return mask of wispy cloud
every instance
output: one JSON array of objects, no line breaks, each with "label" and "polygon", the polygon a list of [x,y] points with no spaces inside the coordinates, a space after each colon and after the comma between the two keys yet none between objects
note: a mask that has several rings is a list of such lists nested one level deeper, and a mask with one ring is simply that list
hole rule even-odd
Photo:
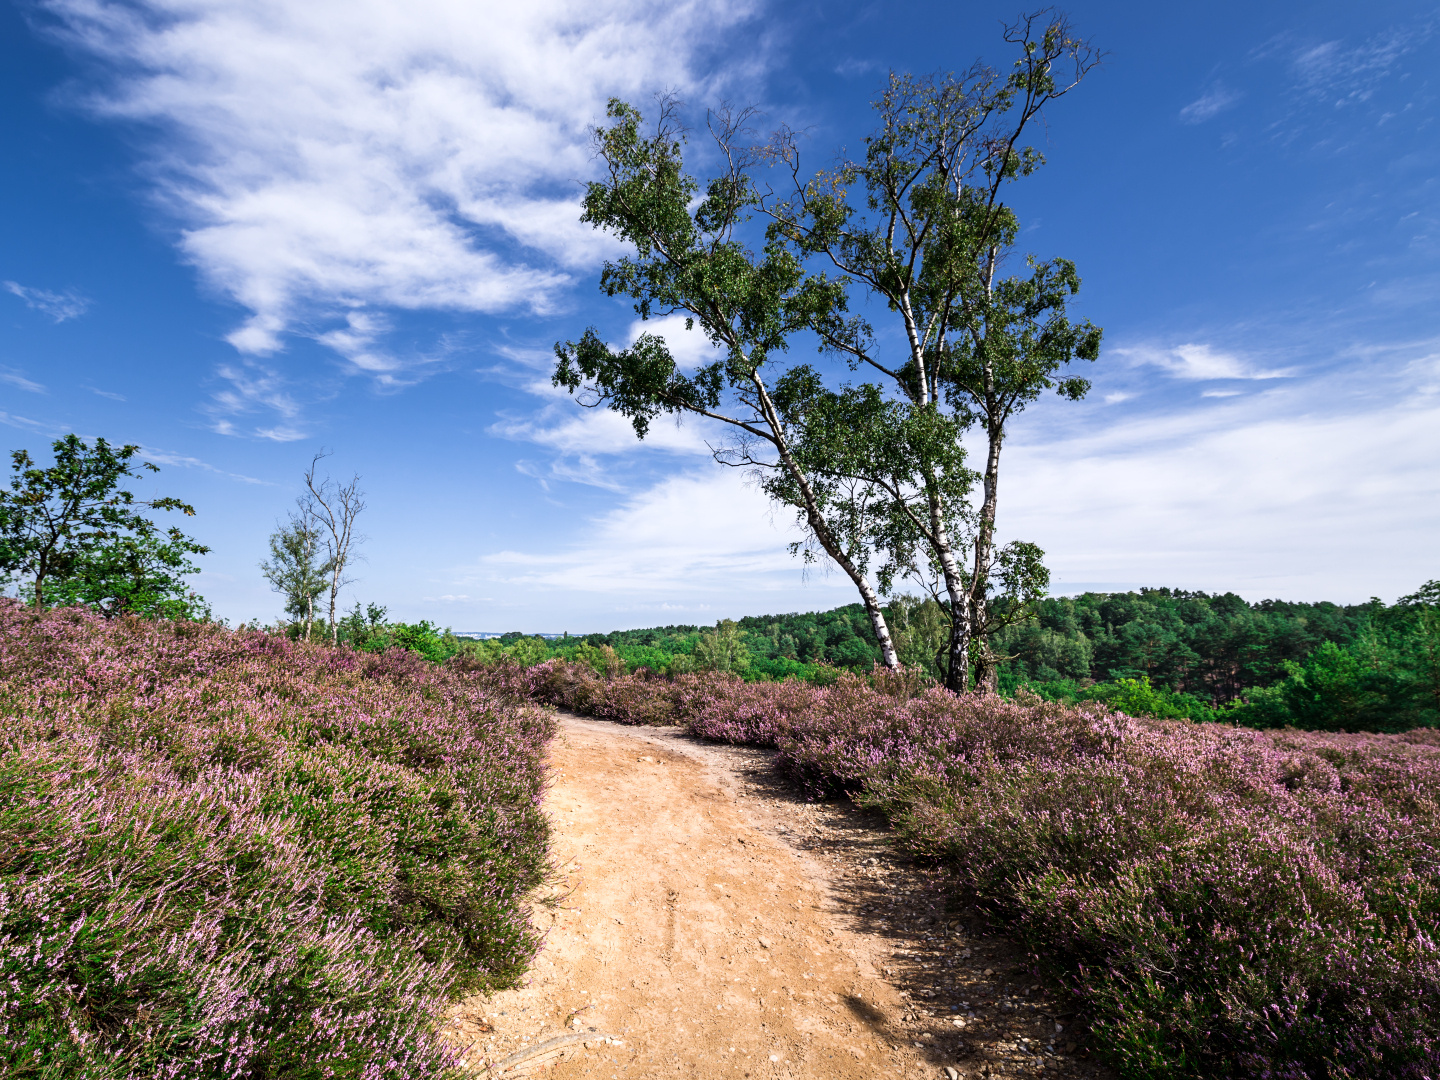
[{"label": "wispy cloud", "polygon": [[[1408,395],[1391,402],[1357,401],[1352,378],[1336,376],[1301,394],[1301,382],[1267,396],[1251,395],[1087,432],[1059,443],[1015,443],[1008,451],[1012,494],[1001,512],[1005,532],[1040,543],[1059,578],[1072,581],[1139,581],[1193,588],[1232,588],[1254,601],[1268,596],[1359,601],[1372,594],[1399,596],[1435,573],[1431,554],[1440,516],[1440,398]],[[1310,411],[1317,398],[1337,396],[1352,403],[1343,413]],[[1384,558],[1375,559],[1376,537],[1384,537]],[[1080,519],[1094,524],[1080,530],[1070,525]]]},{"label": "wispy cloud", "polygon": [[871,59],[848,58],[838,63],[833,69],[835,73],[845,78],[854,78],[869,74],[880,67],[879,62]]},{"label": "wispy cloud", "polygon": [[175,467],[196,469],[217,475],[246,484],[266,486],[275,486],[271,482],[222,469],[195,457],[152,447],[142,447],[142,453],[146,459],[153,463]]},{"label": "wispy cloud", "polygon": [[128,400],[125,396],[121,394],[92,387],[86,387],[93,393],[99,396],[118,402],[125,402]]},{"label": "wispy cloud", "polygon": [[1142,346],[1112,348],[1112,354],[1129,359],[1132,363],[1154,366],[1166,371],[1176,378],[1188,380],[1219,380],[1223,379],[1266,380],[1292,377],[1297,373],[1295,368],[1263,368],[1234,353],[1220,350],[1206,344],[1188,343],[1170,347]]},{"label": "wispy cloud", "polygon": [[27,378],[22,374],[12,369],[0,368],[0,381],[9,384],[27,392],[43,394],[47,392],[44,386]]},{"label": "wispy cloud", "polygon": [[1237,103],[1243,95],[1239,92],[1217,83],[1210,88],[1198,98],[1180,110],[1179,116],[1182,121],[1189,124],[1200,124],[1214,117]]},{"label": "wispy cloud", "polygon": [[509,440],[531,443],[549,452],[549,458],[543,463],[521,459],[516,467],[523,474],[536,479],[547,489],[551,481],[580,483],[614,491],[627,490],[628,480],[621,459],[639,459],[659,451],[689,457],[710,456],[706,434],[719,435],[702,422],[676,423],[672,417],[657,418],[643,442],[637,438],[629,421],[609,409],[581,409],[568,397],[542,407],[532,414],[505,416],[487,428],[488,434]]},{"label": "wispy cloud", "polygon": [[28,307],[45,315],[58,324],[83,315],[90,306],[90,300],[73,290],[54,292],[22,285],[14,281],[7,281],[2,282],[6,290],[22,300]]},{"label": "wispy cloud", "polygon": [[[723,598],[798,587],[802,573],[801,564],[786,552],[786,544],[799,536],[784,513],[776,514],[766,498],[735,471],[714,467],[672,476],[634,495],[590,523],[583,542],[562,551],[502,551],[481,558],[473,579],[525,588],[623,596],[628,603],[652,606],[677,600],[678,596]],[[846,602],[853,588],[847,579],[833,580],[820,575],[814,587],[823,606]]]},{"label": "wispy cloud", "polygon": [[307,433],[299,421],[301,409],[280,373],[256,361],[251,361],[222,365],[216,373],[229,384],[214,394],[202,410],[210,417],[212,429],[222,435],[237,436],[247,434],[237,426],[237,418],[260,412],[279,416],[281,423],[251,429],[248,434],[261,438],[284,442],[305,438]]},{"label": "wispy cloud", "polygon": [[[752,0],[550,0],[480,7],[465,0],[418,0],[402,5],[323,1],[223,0],[197,5],[175,0],[42,0],[67,42],[104,62],[105,80],[85,101],[99,115],[144,124],[153,132],[150,174],[182,224],[181,247],[207,280],[251,312],[228,339],[242,353],[258,357],[278,350],[300,322],[362,372],[392,383],[405,363],[383,348],[386,310],[547,313],[562,301],[575,269],[591,267],[615,248],[613,241],[579,222],[579,184],[594,168],[586,134],[612,94],[638,100],[660,87],[705,94],[715,88],[697,73],[754,11]],[[743,78],[763,64],[762,48],[719,78]]]},{"label": "wispy cloud", "polygon": [[0,423],[21,430],[49,438],[61,436],[68,433],[71,429],[64,425],[58,425],[45,421],[39,421],[6,412],[0,411]]},{"label": "wispy cloud", "polygon": [[1338,40],[1302,46],[1294,54],[1291,63],[1297,82],[1304,91],[1337,107],[1369,100],[1380,83],[1395,73],[1402,59],[1431,37],[1434,31],[1430,25],[1423,23],[1405,28],[1392,28],[1353,46]]}]

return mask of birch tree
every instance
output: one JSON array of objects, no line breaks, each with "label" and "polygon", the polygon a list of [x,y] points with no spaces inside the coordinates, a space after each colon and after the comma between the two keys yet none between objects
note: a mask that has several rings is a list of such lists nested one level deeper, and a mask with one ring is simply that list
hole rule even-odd
[{"label": "birch tree", "polygon": [[[945,683],[955,691],[968,688],[971,659],[987,654],[973,639],[996,623],[986,601],[997,580],[1033,592],[1036,576],[1021,581],[1013,570],[1037,565],[1033,544],[998,557],[993,548],[995,505],[990,482],[978,512],[968,501],[977,475],[966,463],[962,437],[981,415],[968,391],[974,364],[1044,370],[1019,389],[1006,383],[984,478],[996,476],[1005,422],[1071,359],[1098,356],[1099,329],[1069,320],[1064,305],[1080,283],[1068,261],[1028,262],[1020,276],[1001,277],[1018,232],[1017,218],[1001,197],[1006,184],[1032,174],[1044,157],[1024,141],[1046,106],[1075,87],[1097,62],[1097,54],[1057,15],[1024,17],[1004,34],[1019,56],[1006,74],[978,63],[962,75],[922,78],[893,74],[875,106],[880,120],[861,156],[809,177],[801,171],[799,138],[787,130],[748,146],[750,113],[713,113],[709,129],[725,167],[704,189],[683,170],[684,136],[667,101],[653,136],[641,137],[639,111],[615,101],[595,143],[609,175],[587,189],[584,219],[632,243],[635,255],[605,266],[602,290],[631,298],[641,319],[682,312],[725,356],[686,376],[658,335],[643,334],[628,349],[612,350],[594,331],[557,347],[556,384],[630,417],[640,438],[661,413],[701,415],[728,427],[733,437],[713,448],[717,461],[752,469],[771,498],[794,508],[806,534],[796,552],[831,559],[855,582],[888,666],[899,665],[879,598],[903,578],[925,581],[950,616]],[[842,383],[786,355],[793,339],[801,335],[863,378]],[[753,219],[764,225],[760,252],[745,247]],[[1085,393],[1083,379],[1058,384],[1071,397]],[[785,178],[778,195],[769,179],[777,168]]]},{"label": "birch tree", "polygon": [[[753,154],[732,158],[732,170],[712,182],[700,198],[700,184],[683,170],[683,136],[672,101],[663,101],[653,136],[641,135],[642,114],[622,101],[609,103],[610,126],[596,131],[596,148],[610,175],[587,189],[583,219],[630,242],[637,254],[606,265],[600,281],[605,293],[630,297],[643,320],[657,314],[685,313],[688,327],[698,325],[723,356],[689,376],[679,368],[662,336],[643,333],[629,348],[614,350],[591,328],[578,341],[557,344],[555,380],[590,406],[606,406],[629,418],[638,437],[644,439],[654,418],[663,414],[688,414],[718,422],[734,433],[734,440],[715,448],[716,460],[778,471],[783,501],[796,509],[810,539],[849,577],[859,591],[887,667],[899,664],[869,571],[865,524],[835,505],[836,483],[819,478],[795,452],[805,440],[808,417],[775,397],[772,375],[785,372],[783,357],[791,336],[809,328],[825,311],[845,304],[844,285],[807,272],[797,254],[783,243],[767,243],[760,254],[747,249],[738,235],[758,200],[746,169],[757,162]],[[716,136],[723,147],[732,144],[739,122],[726,125]]]},{"label": "birch tree", "polygon": [[260,563],[262,573],[276,591],[285,597],[285,613],[304,625],[303,640],[310,640],[315,618],[315,602],[325,591],[331,570],[321,557],[322,538],[319,525],[307,512],[302,499],[299,513],[293,512],[286,523],[279,526],[269,539],[269,558]]}]

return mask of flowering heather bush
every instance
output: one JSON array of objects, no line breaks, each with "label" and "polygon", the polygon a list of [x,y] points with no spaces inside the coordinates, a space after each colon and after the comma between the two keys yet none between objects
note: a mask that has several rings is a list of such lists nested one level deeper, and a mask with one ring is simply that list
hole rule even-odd
[{"label": "flowering heather bush", "polygon": [[40,617],[0,602],[0,705],[5,717],[0,749],[0,1074],[42,1077],[421,1077],[445,1071],[450,1059],[435,1035],[436,1018],[456,990],[514,985],[539,946],[522,900],[544,871],[548,828],[539,808],[550,717],[506,703],[475,681],[400,651],[372,657],[200,624],[109,621],[71,610]]},{"label": "flowering heather bush", "polygon": [[676,722],[678,693],[684,688],[704,682],[700,676],[684,675],[671,680],[642,669],[632,674],[616,674],[608,678],[601,676],[590,664],[555,659],[524,667],[505,657],[492,663],[461,655],[450,661],[451,668],[471,673],[492,690],[512,699],[532,699],[559,706],[587,715],[628,724],[666,725]]},{"label": "flowering heather bush", "polygon": [[824,690],[801,683],[746,684],[727,676],[699,676],[637,688],[604,689],[554,670],[534,673],[536,696],[608,716],[632,699],[670,702],[675,720],[708,738],[778,747],[782,763],[812,787],[843,788],[888,813],[907,849],[950,867],[960,902],[979,906],[1029,945],[1040,968],[1071,992],[1089,1015],[1097,1043],[1127,1077],[1440,1078],[1440,733],[1424,730],[1396,736],[1260,731],[1210,724],[1137,720],[1092,706],[955,696],[897,679],[844,678]]}]

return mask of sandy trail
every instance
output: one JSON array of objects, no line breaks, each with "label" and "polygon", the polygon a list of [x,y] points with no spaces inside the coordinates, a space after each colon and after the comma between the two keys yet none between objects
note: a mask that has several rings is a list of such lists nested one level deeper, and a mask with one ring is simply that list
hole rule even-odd
[{"label": "sandy trail", "polygon": [[670,729],[627,727],[563,714],[551,757],[554,782],[546,802],[555,826],[554,853],[570,891],[558,904],[537,907],[536,919],[549,933],[527,988],[466,1001],[455,1009],[452,1036],[469,1049],[467,1064],[478,1071],[571,1034],[578,1037],[504,1070],[502,1075],[613,1078],[676,1076],[795,1078],[939,1077],[1054,1074],[1098,1077],[1041,993],[1019,969],[1019,956],[1004,939],[971,936],[941,914],[925,874],[888,851],[882,822],[845,804],[809,803],[777,777],[767,751],[707,744]]}]

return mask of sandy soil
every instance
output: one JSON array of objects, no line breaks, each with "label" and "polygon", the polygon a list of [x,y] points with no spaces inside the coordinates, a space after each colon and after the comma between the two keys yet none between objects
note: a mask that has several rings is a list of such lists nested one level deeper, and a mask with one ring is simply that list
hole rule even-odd
[{"label": "sandy soil", "polygon": [[548,798],[561,881],[535,917],[549,934],[527,987],[459,1004],[450,1028],[471,1069],[491,1075],[613,1078],[659,1077],[810,1078],[1041,1076],[1107,1076],[1088,1061],[1080,1038],[1023,971],[1019,952],[1004,938],[970,933],[963,921],[945,917],[934,879],[887,849],[884,822],[845,803],[809,803],[779,778],[766,751],[706,744],[673,730],[629,727],[564,715],[552,753],[554,782]]}]

